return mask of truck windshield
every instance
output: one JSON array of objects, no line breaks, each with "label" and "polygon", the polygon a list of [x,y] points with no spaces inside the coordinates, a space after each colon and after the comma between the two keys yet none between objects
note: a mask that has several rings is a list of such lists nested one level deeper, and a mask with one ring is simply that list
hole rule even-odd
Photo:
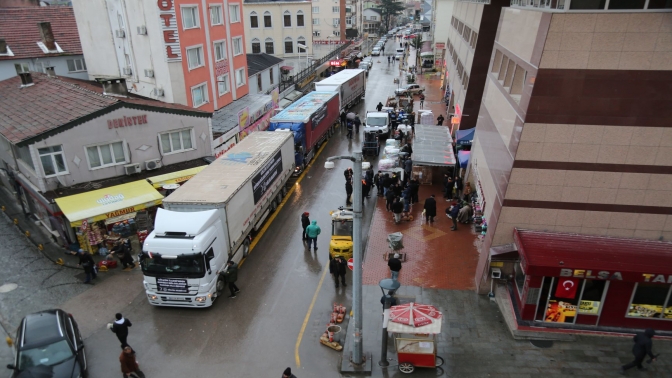
[{"label": "truck windshield", "polygon": [[353,234],[353,222],[351,221],[334,221],[333,224],[333,230],[332,234],[336,236],[352,236]]},{"label": "truck windshield", "polygon": [[385,126],[387,123],[387,117],[371,117],[367,119],[367,126]]},{"label": "truck windshield", "polygon": [[143,252],[141,259],[141,267],[144,274],[148,276],[159,277],[174,277],[197,278],[203,277],[205,273],[205,262],[204,257],[201,253],[185,255],[180,255],[176,258],[163,258],[158,254],[149,253]]}]

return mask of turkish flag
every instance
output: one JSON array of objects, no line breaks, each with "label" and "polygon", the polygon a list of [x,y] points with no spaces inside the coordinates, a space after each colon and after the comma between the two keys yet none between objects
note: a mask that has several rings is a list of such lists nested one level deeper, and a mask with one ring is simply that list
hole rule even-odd
[{"label": "turkish flag", "polygon": [[580,280],[572,278],[566,278],[560,277],[558,281],[557,287],[555,293],[555,297],[559,298],[574,299],[576,295]]}]

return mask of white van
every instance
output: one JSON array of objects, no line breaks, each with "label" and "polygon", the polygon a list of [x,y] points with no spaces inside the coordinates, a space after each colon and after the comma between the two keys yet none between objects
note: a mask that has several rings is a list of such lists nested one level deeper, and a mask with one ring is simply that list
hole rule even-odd
[{"label": "white van", "polygon": [[402,48],[397,48],[396,50],[396,54],[404,54],[405,50]]}]

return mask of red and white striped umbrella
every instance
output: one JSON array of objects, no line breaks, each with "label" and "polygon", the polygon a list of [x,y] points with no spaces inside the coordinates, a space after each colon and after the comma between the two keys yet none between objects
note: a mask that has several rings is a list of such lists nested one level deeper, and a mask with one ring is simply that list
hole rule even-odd
[{"label": "red and white striped umbrella", "polygon": [[407,304],[394,306],[390,307],[390,321],[397,323],[414,327],[420,327],[428,325],[441,320],[442,314],[436,307],[429,305],[411,303]]}]

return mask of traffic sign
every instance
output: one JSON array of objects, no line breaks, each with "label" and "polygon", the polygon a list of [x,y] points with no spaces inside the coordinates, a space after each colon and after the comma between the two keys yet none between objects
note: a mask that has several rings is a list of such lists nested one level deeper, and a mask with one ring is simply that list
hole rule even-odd
[{"label": "traffic sign", "polygon": [[354,260],[355,259],[351,258],[347,261],[347,265],[348,267],[352,272],[354,269]]}]

